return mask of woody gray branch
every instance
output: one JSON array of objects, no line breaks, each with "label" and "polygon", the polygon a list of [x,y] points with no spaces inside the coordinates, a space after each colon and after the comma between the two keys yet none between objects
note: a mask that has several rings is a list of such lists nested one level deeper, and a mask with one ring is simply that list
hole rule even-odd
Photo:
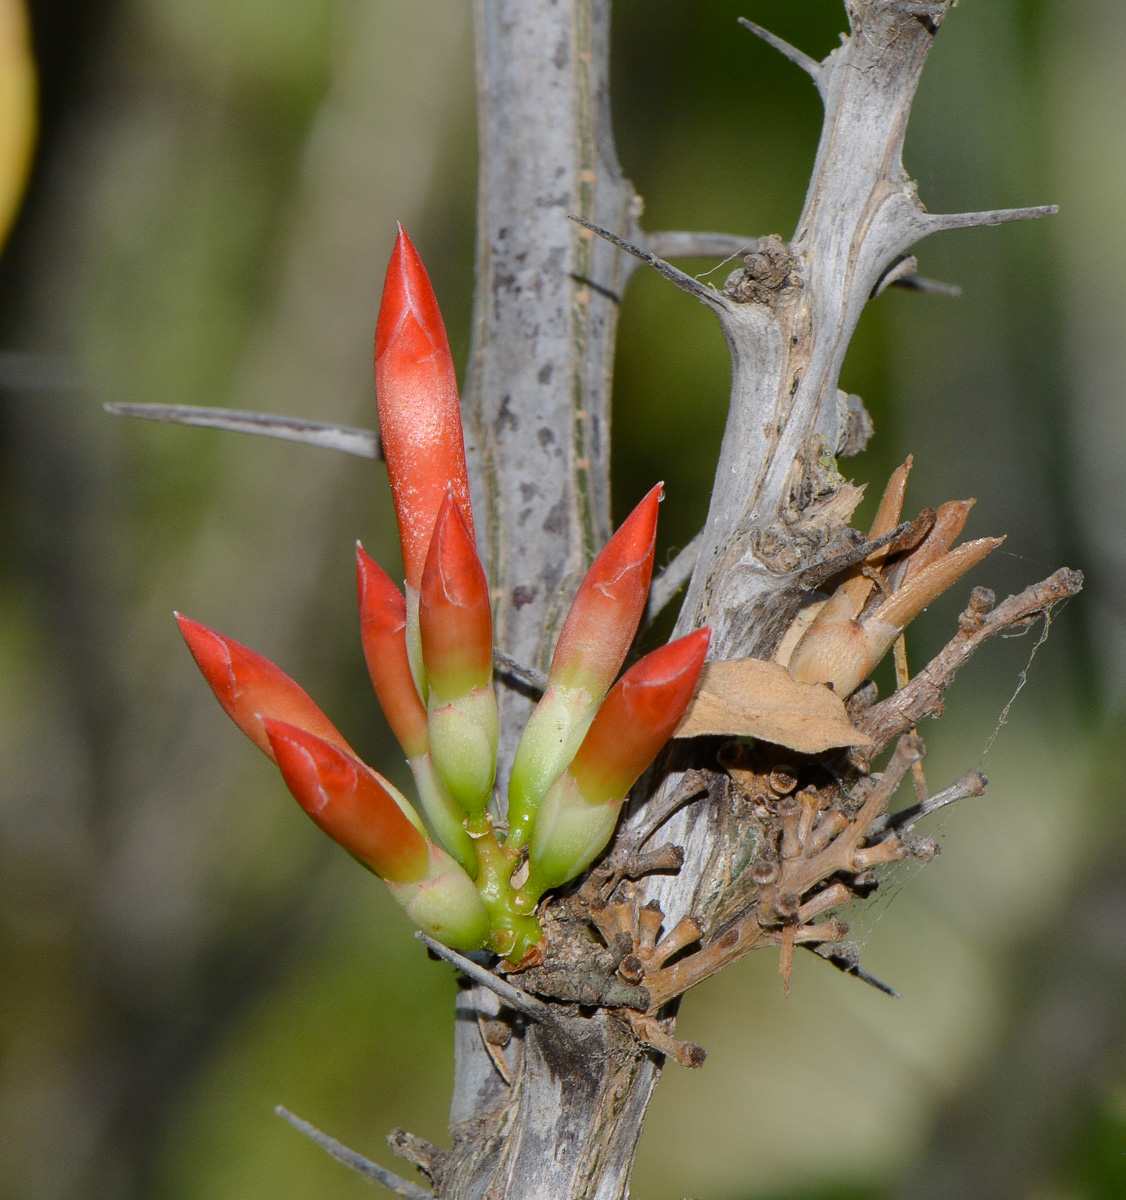
[{"label": "woody gray branch", "polygon": [[840,365],[865,302],[878,285],[909,276],[895,270],[914,242],[941,230],[1045,215],[1048,207],[953,215],[927,214],[901,164],[902,139],[918,78],[936,31],[950,6],[947,0],[926,5],[926,21],[919,20],[919,5],[902,0],[850,5],[851,37],[820,64],[757,28],[751,29],[814,76],[826,108],[823,132],[806,205],[791,244],[760,238],[754,263],[721,292],[707,291],[665,262],[651,265],[717,312],[733,355],[732,405],[701,551],[678,632],[705,619],[714,627],[713,651],[720,656],[768,651],[749,635],[764,628],[756,610],[769,604],[778,587],[756,548],[789,503],[791,471],[808,451],[811,437],[820,437],[832,453],[844,444],[842,418],[836,407]]}]

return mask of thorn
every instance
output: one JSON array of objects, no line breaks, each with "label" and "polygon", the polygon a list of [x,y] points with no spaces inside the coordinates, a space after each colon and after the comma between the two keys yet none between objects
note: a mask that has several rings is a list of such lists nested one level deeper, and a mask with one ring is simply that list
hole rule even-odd
[{"label": "thorn", "polygon": [[279,1104],[274,1110],[276,1114],[338,1161],[368,1179],[409,1200],[432,1200],[433,1193],[405,1180],[354,1151],[291,1112]]},{"label": "thorn", "polygon": [[653,268],[663,277],[717,311],[727,312],[730,307],[727,300],[717,291],[700,283],[693,277],[679,270],[664,260],[644,250],[623,238],[574,214],[568,214],[569,219],[581,226],[588,229]]},{"label": "thorn", "polygon": [[896,999],[901,998],[899,992],[862,969],[859,965],[857,953],[854,948],[844,948],[827,943],[804,943],[806,948],[842,972],[868,984],[884,994]]},{"label": "thorn", "polygon": [[1035,219],[1045,216],[1058,214],[1059,209],[1057,205],[993,210],[955,214],[922,214],[921,218],[926,234],[957,229],[999,225],[1011,222]]},{"label": "thorn", "polygon": [[740,24],[807,73],[820,88],[820,78],[822,70],[822,64],[776,35],[745,18],[738,18]]},{"label": "thorn", "polygon": [[959,286],[920,277],[916,274],[918,265],[915,256],[903,255],[894,261],[877,282],[870,295],[870,299],[875,299],[891,286],[896,286],[904,289],[951,297],[960,297],[963,291]]},{"label": "thorn", "polygon": [[500,648],[494,647],[492,654],[494,666],[499,672],[507,675],[523,683],[541,694],[547,689],[548,677],[544,672],[523,665]]},{"label": "thorn", "polygon": [[535,998],[492,972],[418,930],[415,935],[431,952],[457,968],[470,978],[490,989],[510,1007],[538,1022],[549,1023],[554,1022],[554,1014],[549,1005]]},{"label": "thorn", "polygon": [[180,405],[136,404],[111,402],[103,405],[104,412],[114,415],[270,437],[338,451],[370,459],[383,459],[382,448],[378,435],[372,431],[329,423],[248,411]]},{"label": "thorn", "polygon": [[646,248],[653,254],[665,259],[682,258],[713,258],[732,259],[756,252],[758,248],[758,239],[741,237],[737,235],[719,233],[684,231],[657,231],[645,235]]},{"label": "thorn", "polygon": [[953,298],[959,298],[962,294],[962,288],[958,285],[914,275],[908,275],[891,281],[891,285],[903,289]]},{"label": "thorn", "polygon": [[916,274],[918,265],[916,257],[909,255],[902,255],[893,261],[880,277],[870,293],[870,299],[874,299],[883,293],[886,288],[905,278],[912,277]]}]

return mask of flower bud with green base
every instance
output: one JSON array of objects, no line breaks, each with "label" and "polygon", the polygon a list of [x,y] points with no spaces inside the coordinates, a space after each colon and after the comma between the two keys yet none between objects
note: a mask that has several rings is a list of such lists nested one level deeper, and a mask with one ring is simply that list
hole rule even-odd
[{"label": "flower bud with green base", "polygon": [[465,830],[465,812],[454,801],[447,790],[435,766],[431,754],[427,753],[408,760],[423,812],[430,827],[441,843],[473,879],[478,877],[479,863],[474,841]]},{"label": "flower bud with green base", "polygon": [[429,842],[416,812],[394,786],[349,753],[297,727],[267,718],[263,723],[287,787],[315,823],[363,865],[386,881],[394,897],[419,928],[446,944],[459,949],[480,949],[488,935],[488,914],[471,879],[443,849]]},{"label": "flower bud with green base", "polygon": [[431,757],[447,793],[469,820],[469,832],[476,835],[489,827],[486,812],[496,774],[496,760],[499,729],[495,696],[491,685],[482,689],[476,689],[447,704],[431,704],[429,719]]},{"label": "flower bud with green base", "polygon": [[407,586],[418,591],[436,519],[448,490],[452,490],[472,536],[473,523],[456,378],[444,324],[427,272],[407,234],[401,228],[388,266],[375,334],[375,380],[381,439],[396,508]]},{"label": "flower bud with green base", "polygon": [[627,518],[594,561],[579,588],[559,636],[549,673],[548,687],[527,724],[515,755],[509,789],[509,846],[518,847],[527,841],[537,807],[548,789],[574,757],[599,706],[621,668],[643,615],[653,566],[657,513],[663,485],[657,484]]},{"label": "flower bud with green base", "polygon": [[470,818],[470,833],[479,833],[488,827],[486,810],[495,777],[498,724],[496,701],[492,685],[492,621],[487,582],[468,526],[453,495],[448,493],[437,518],[420,586],[419,625],[428,686],[430,755],[451,798]]},{"label": "flower bud with green base", "polygon": [[576,877],[596,859],[612,836],[621,806],[630,789],[666,743],[693,697],[708,649],[710,630],[704,627],[645,656],[623,676],[607,696],[571,764],[547,792],[535,816],[529,852],[529,877],[513,902],[518,911],[531,912],[543,892]]},{"label": "flower bud with green base", "polygon": [[356,543],[357,585],[363,650],[370,677],[386,719],[409,760],[426,753],[428,749],[427,714],[411,674],[406,641],[407,605],[403,596],[376,562]]},{"label": "flower bud with green base", "polygon": [[408,917],[416,926],[446,945],[458,950],[471,951],[485,947],[490,939],[489,917],[480,895],[467,874],[443,849],[431,843],[429,847],[430,863],[426,876],[420,881],[409,883],[388,882],[389,889]]},{"label": "flower bud with green base", "polygon": [[407,603],[383,570],[357,545],[357,578],[363,647],[369,673],[387,721],[408,758],[425,816],[441,843],[474,879],[479,868],[473,842],[463,827],[464,813],[454,804],[437,773],[429,752],[428,716],[412,676],[407,649]]},{"label": "flower bud with green base", "polygon": [[179,628],[196,662],[222,707],[248,738],[272,760],[275,755],[263,723],[263,717],[272,717],[312,733],[343,750],[351,752],[345,739],[300,685],[269,660],[237,642],[181,614],[175,613]]}]

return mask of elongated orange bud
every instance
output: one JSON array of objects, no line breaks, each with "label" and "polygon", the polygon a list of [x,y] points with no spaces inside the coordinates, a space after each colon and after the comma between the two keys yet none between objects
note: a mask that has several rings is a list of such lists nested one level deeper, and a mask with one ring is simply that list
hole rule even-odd
[{"label": "elongated orange bud", "polygon": [[704,627],[664,646],[641,659],[611,688],[569,768],[583,797],[590,803],[622,799],[669,739],[694,694],[710,642],[710,628]]},{"label": "elongated orange bud", "polygon": [[612,837],[622,803],[631,787],[667,741],[695,692],[710,640],[710,629],[704,628],[665,646],[642,659],[622,677],[607,696],[571,764],[548,789],[535,814],[531,837],[528,877],[512,902],[518,912],[532,912],[543,892],[576,877],[594,861]]},{"label": "elongated orange bud", "polygon": [[387,271],[375,335],[375,375],[380,431],[398,518],[406,580],[410,587],[418,589],[435,521],[448,487],[461,507],[472,540],[473,526],[460,409],[453,363],[442,318],[426,270],[405,231],[400,229]]},{"label": "elongated orange bud", "polygon": [[370,676],[384,714],[393,732],[409,760],[425,754],[429,747],[426,711],[414,683],[408,658],[406,635],[407,612],[405,599],[382,569],[357,543],[356,558],[362,644]]},{"label": "elongated orange bud", "polygon": [[308,732],[284,722],[268,718],[263,722],[285,782],[303,809],[320,828],[378,876],[399,883],[419,880],[427,873],[429,858],[427,838],[403,811],[404,800],[397,798],[392,786],[354,756]]},{"label": "elongated orange bud", "polygon": [[455,699],[489,683],[492,669],[492,616],[487,581],[474,544],[471,531],[454,496],[448,493],[439,511],[421,580],[419,607],[419,621],[423,656],[430,693],[430,704]]},{"label": "elongated orange bud", "polygon": [[297,683],[269,660],[244,646],[176,612],[176,620],[194,658],[223,708],[244,733],[273,760],[275,755],[262,721],[262,717],[272,717],[307,731],[350,753],[347,742],[315,703]]},{"label": "elongated orange bud", "polygon": [[547,790],[567,766],[587,732],[590,722],[624,661],[644,610],[653,566],[657,512],[663,484],[656,485],[642,500],[592,563],[574,599],[558,639],[550,670],[548,687],[528,722],[514,758],[509,787],[509,846],[520,848],[530,835],[535,811]]},{"label": "elongated orange bud", "polygon": [[558,639],[549,674],[551,682],[567,687],[585,687],[599,699],[609,689],[625,660],[643,614],[653,568],[657,514],[663,485],[659,483],[651,490],[626,519],[591,565],[574,599]]}]

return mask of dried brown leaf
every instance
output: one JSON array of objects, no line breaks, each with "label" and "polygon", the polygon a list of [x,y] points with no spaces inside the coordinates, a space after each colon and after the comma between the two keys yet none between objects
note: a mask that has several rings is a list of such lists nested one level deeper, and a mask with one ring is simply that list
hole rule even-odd
[{"label": "dried brown leaf", "polygon": [[869,738],[850,722],[841,699],[826,685],[799,683],[780,664],[751,658],[710,663],[705,667],[697,693],[673,737],[681,738],[705,735],[751,736],[807,754],[819,753],[829,749],[872,744]]}]

